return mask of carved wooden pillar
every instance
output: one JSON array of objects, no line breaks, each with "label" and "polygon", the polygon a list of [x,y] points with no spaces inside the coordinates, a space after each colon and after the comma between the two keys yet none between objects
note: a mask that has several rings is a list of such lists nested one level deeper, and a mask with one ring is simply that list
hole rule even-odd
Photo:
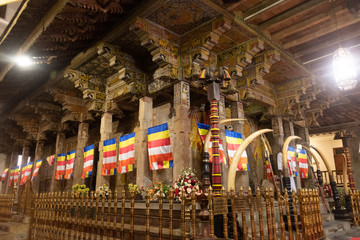
[{"label": "carved wooden pillar", "polygon": [[1,185],[1,194],[5,194],[7,190],[8,184],[10,173],[11,154],[10,153],[6,153],[5,152],[4,157],[2,160],[4,163],[4,165],[2,169],[1,174],[3,173],[6,168],[9,168],[7,175],[5,179],[5,181],[0,183]]},{"label": "carved wooden pillar", "polygon": [[[55,152],[56,156],[56,158],[58,154],[65,153],[65,141],[66,137],[65,133],[61,132],[58,132],[56,140]],[[57,166],[57,162],[56,161],[53,165],[54,167],[52,177],[51,188],[51,192],[57,191],[61,191],[61,182],[64,180],[56,180],[55,178]]]},{"label": "carved wooden pillar", "polygon": [[152,119],[153,99],[149,97],[144,97],[139,100],[138,126],[135,130],[135,157],[136,179],[136,184],[139,186],[146,186],[152,183],[152,175],[151,171],[149,167],[147,144],[148,128],[152,126]]},{"label": "carved wooden pillar", "polygon": [[[236,173],[235,188],[236,189],[240,189],[240,185],[241,186],[246,190],[249,186],[249,175],[248,171],[240,171]],[[245,117],[244,113],[243,104],[242,102],[233,102],[231,105],[231,117],[234,118],[240,118],[244,119]],[[237,121],[235,122],[231,122],[234,131],[242,134],[244,139],[249,136],[244,136],[243,132],[244,128],[244,122],[242,121]]]},{"label": "carved wooden pillar", "polygon": [[112,132],[112,113],[111,113],[105,112],[107,113],[103,113],[101,120],[100,131],[99,153],[99,159],[97,167],[96,186],[96,188],[105,184],[105,185],[110,186],[110,177],[108,176],[103,176],[101,175],[103,162],[103,142],[109,139]]},{"label": "carved wooden pillar", "polygon": [[[18,159],[19,153],[17,150],[18,146],[14,146],[13,149],[13,151],[11,153],[9,169],[9,174],[10,176],[11,168],[16,167],[18,163]],[[13,193],[13,187],[11,187],[15,184],[13,183],[12,182],[12,186],[9,187],[7,181],[7,187],[6,192],[7,194],[12,193]]]},{"label": "carved wooden pillar", "polygon": [[76,153],[76,157],[74,165],[73,185],[78,184],[84,184],[85,180],[81,178],[83,169],[84,159],[84,148],[86,145],[88,140],[89,124],[90,123],[83,123],[83,122],[79,124],[78,129],[77,142]]},{"label": "carved wooden pillar", "polygon": [[22,149],[22,161],[21,165],[23,165],[27,163],[28,161],[29,154],[30,150],[30,142],[25,142]]},{"label": "carved wooden pillar", "polygon": [[276,116],[272,118],[272,125],[274,142],[272,146],[273,158],[271,158],[275,160],[273,164],[275,166],[274,173],[278,175],[278,169],[279,167],[277,163],[277,154],[282,151],[282,147],[284,143],[284,134],[283,121],[281,117],[277,116]]},{"label": "carved wooden pillar", "polygon": [[172,143],[173,149],[173,157],[175,161],[173,167],[173,179],[177,178],[180,173],[180,169],[191,167],[195,167],[190,158],[190,147],[189,132],[190,128],[191,120],[188,116],[190,105],[190,88],[188,83],[182,81],[175,84],[174,87],[174,107],[175,111],[174,128],[174,143]]}]

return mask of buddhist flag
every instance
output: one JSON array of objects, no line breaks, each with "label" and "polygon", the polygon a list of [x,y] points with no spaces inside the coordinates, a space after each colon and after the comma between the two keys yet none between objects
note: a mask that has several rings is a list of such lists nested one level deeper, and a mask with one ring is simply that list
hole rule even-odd
[{"label": "buddhist flag", "polygon": [[22,165],[21,172],[21,176],[20,185],[23,185],[25,180],[25,176],[27,175],[25,175],[27,168],[27,164],[23,164],[25,165]]},{"label": "buddhist flag", "polygon": [[9,168],[6,168],[3,173],[2,176],[1,181],[4,182],[6,178],[6,176],[8,172]]},{"label": "buddhist flag", "polygon": [[265,153],[265,157],[266,169],[267,179],[270,180],[271,178],[271,170],[270,159],[268,155],[267,150]]},{"label": "buddhist flag", "polygon": [[[242,134],[237,132],[226,130],[225,131],[227,148],[229,160],[230,165],[232,161],[236,151],[240,146],[243,143]],[[248,160],[246,151],[244,151],[241,156],[239,162],[237,166],[237,171],[248,171],[249,169],[248,164]]]},{"label": "buddhist flag", "polygon": [[[197,123],[199,131],[199,134],[203,142],[204,143],[206,136],[206,135],[210,128],[210,126],[202,123]],[[226,164],[225,158],[225,154],[221,140],[220,138],[219,140],[219,152],[220,162]],[[210,139],[208,151],[209,155],[209,161],[212,162],[212,142]]]},{"label": "buddhist flag", "polygon": [[55,155],[50,155],[52,156],[48,156],[46,159],[49,165],[49,166],[53,165],[55,157]]},{"label": "buddhist flag", "polygon": [[134,151],[135,137],[135,133],[131,133],[120,137],[119,148],[119,167],[120,173],[124,173],[129,172],[134,170]]},{"label": "buddhist flag", "polygon": [[[26,183],[31,173],[32,168],[33,164],[33,162],[29,162],[29,163],[24,165],[22,168],[21,180],[20,185],[22,185]],[[25,172],[24,170],[25,168]]]},{"label": "buddhist flag", "polygon": [[68,179],[72,178],[73,174],[74,163],[75,159],[75,155],[76,151],[69,151],[71,152],[67,152],[66,159],[67,159],[66,162],[65,172],[64,179]]},{"label": "buddhist flag", "polygon": [[301,178],[308,178],[308,166],[307,155],[304,149],[299,149],[297,154],[297,158],[299,165],[299,173]]},{"label": "buddhist flag", "polygon": [[15,168],[13,168],[15,167],[11,168],[10,173],[9,185],[10,187],[14,179]]},{"label": "buddhist flag", "polygon": [[19,181],[19,177],[20,171],[19,170],[19,166],[17,166],[16,168],[15,166],[14,173],[14,186],[18,186],[17,185]]},{"label": "buddhist flag", "polygon": [[38,173],[42,163],[42,159],[38,160],[37,160],[35,164],[35,167],[33,172],[31,181],[35,180],[35,176],[36,177]]},{"label": "buddhist flag", "polygon": [[56,180],[60,180],[64,179],[65,172],[66,154],[67,153],[57,154],[57,166],[55,178]]},{"label": "buddhist flag", "polygon": [[108,176],[115,175],[116,173],[117,164],[116,153],[116,138],[112,138],[114,139],[111,139],[104,141],[103,146],[103,158],[102,175],[104,176]]},{"label": "buddhist flag", "polygon": [[167,123],[160,125],[148,129],[148,143],[149,161],[151,170],[155,170],[173,167],[173,156],[171,148],[170,136]]},{"label": "buddhist flag", "polygon": [[84,148],[84,161],[82,177],[83,178],[91,177],[92,175],[93,166],[94,154],[94,145],[91,145]]},{"label": "buddhist flag", "polygon": [[289,146],[288,148],[287,157],[289,170],[290,176],[296,177],[297,175],[297,171],[295,157],[295,152],[294,148]]}]

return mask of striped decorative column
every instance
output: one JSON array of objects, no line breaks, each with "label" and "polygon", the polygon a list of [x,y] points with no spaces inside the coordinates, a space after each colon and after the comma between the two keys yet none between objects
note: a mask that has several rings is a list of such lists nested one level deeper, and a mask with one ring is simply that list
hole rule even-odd
[{"label": "striped decorative column", "polygon": [[352,165],[351,158],[347,141],[347,138],[344,137],[342,140],[343,141],[344,153],[346,158],[347,164],[347,170],[348,178],[349,182],[350,190],[355,190],[355,185],[353,175],[352,169]]},{"label": "striped decorative column", "polygon": [[218,100],[211,100],[210,102],[211,106],[210,113],[211,128],[212,138],[212,161],[213,159],[212,168],[212,187],[214,190],[216,194],[220,194],[220,192],[222,188],[222,181],[221,170],[219,152],[219,119],[218,104]]}]

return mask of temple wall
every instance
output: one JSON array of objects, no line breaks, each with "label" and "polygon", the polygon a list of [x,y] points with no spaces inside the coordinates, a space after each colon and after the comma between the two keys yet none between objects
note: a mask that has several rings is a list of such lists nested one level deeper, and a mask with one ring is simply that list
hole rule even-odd
[{"label": "temple wall", "polygon": [[355,127],[357,128],[347,129],[355,132],[356,138],[354,138],[348,139],[349,150],[352,160],[352,167],[355,184],[356,189],[360,189],[360,127]]},{"label": "temple wall", "polygon": [[[310,137],[310,144],[318,148],[325,156],[329,163],[331,170],[336,170],[335,167],[335,162],[333,152],[333,148],[337,148],[342,147],[342,141],[340,140],[334,140],[335,133],[325,133],[327,134],[322,134],[318,136],[314,135]],[[319,160],[321,171],[326,171],[326,168],[320,156],[316,153],[315,153],[317,157]]]}]

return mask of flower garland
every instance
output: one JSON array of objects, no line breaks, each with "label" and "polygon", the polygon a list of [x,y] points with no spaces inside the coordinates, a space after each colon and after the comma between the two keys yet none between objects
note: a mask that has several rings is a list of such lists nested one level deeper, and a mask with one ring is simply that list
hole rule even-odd
[{"label": "flower garland", "polygon": [[109,196],[111,191],[108,186],[107,187],[104,183],[104,185],[97,188],[94,195],[95,198],[99,197],[100,199],[104,197],[107,199]]}]

